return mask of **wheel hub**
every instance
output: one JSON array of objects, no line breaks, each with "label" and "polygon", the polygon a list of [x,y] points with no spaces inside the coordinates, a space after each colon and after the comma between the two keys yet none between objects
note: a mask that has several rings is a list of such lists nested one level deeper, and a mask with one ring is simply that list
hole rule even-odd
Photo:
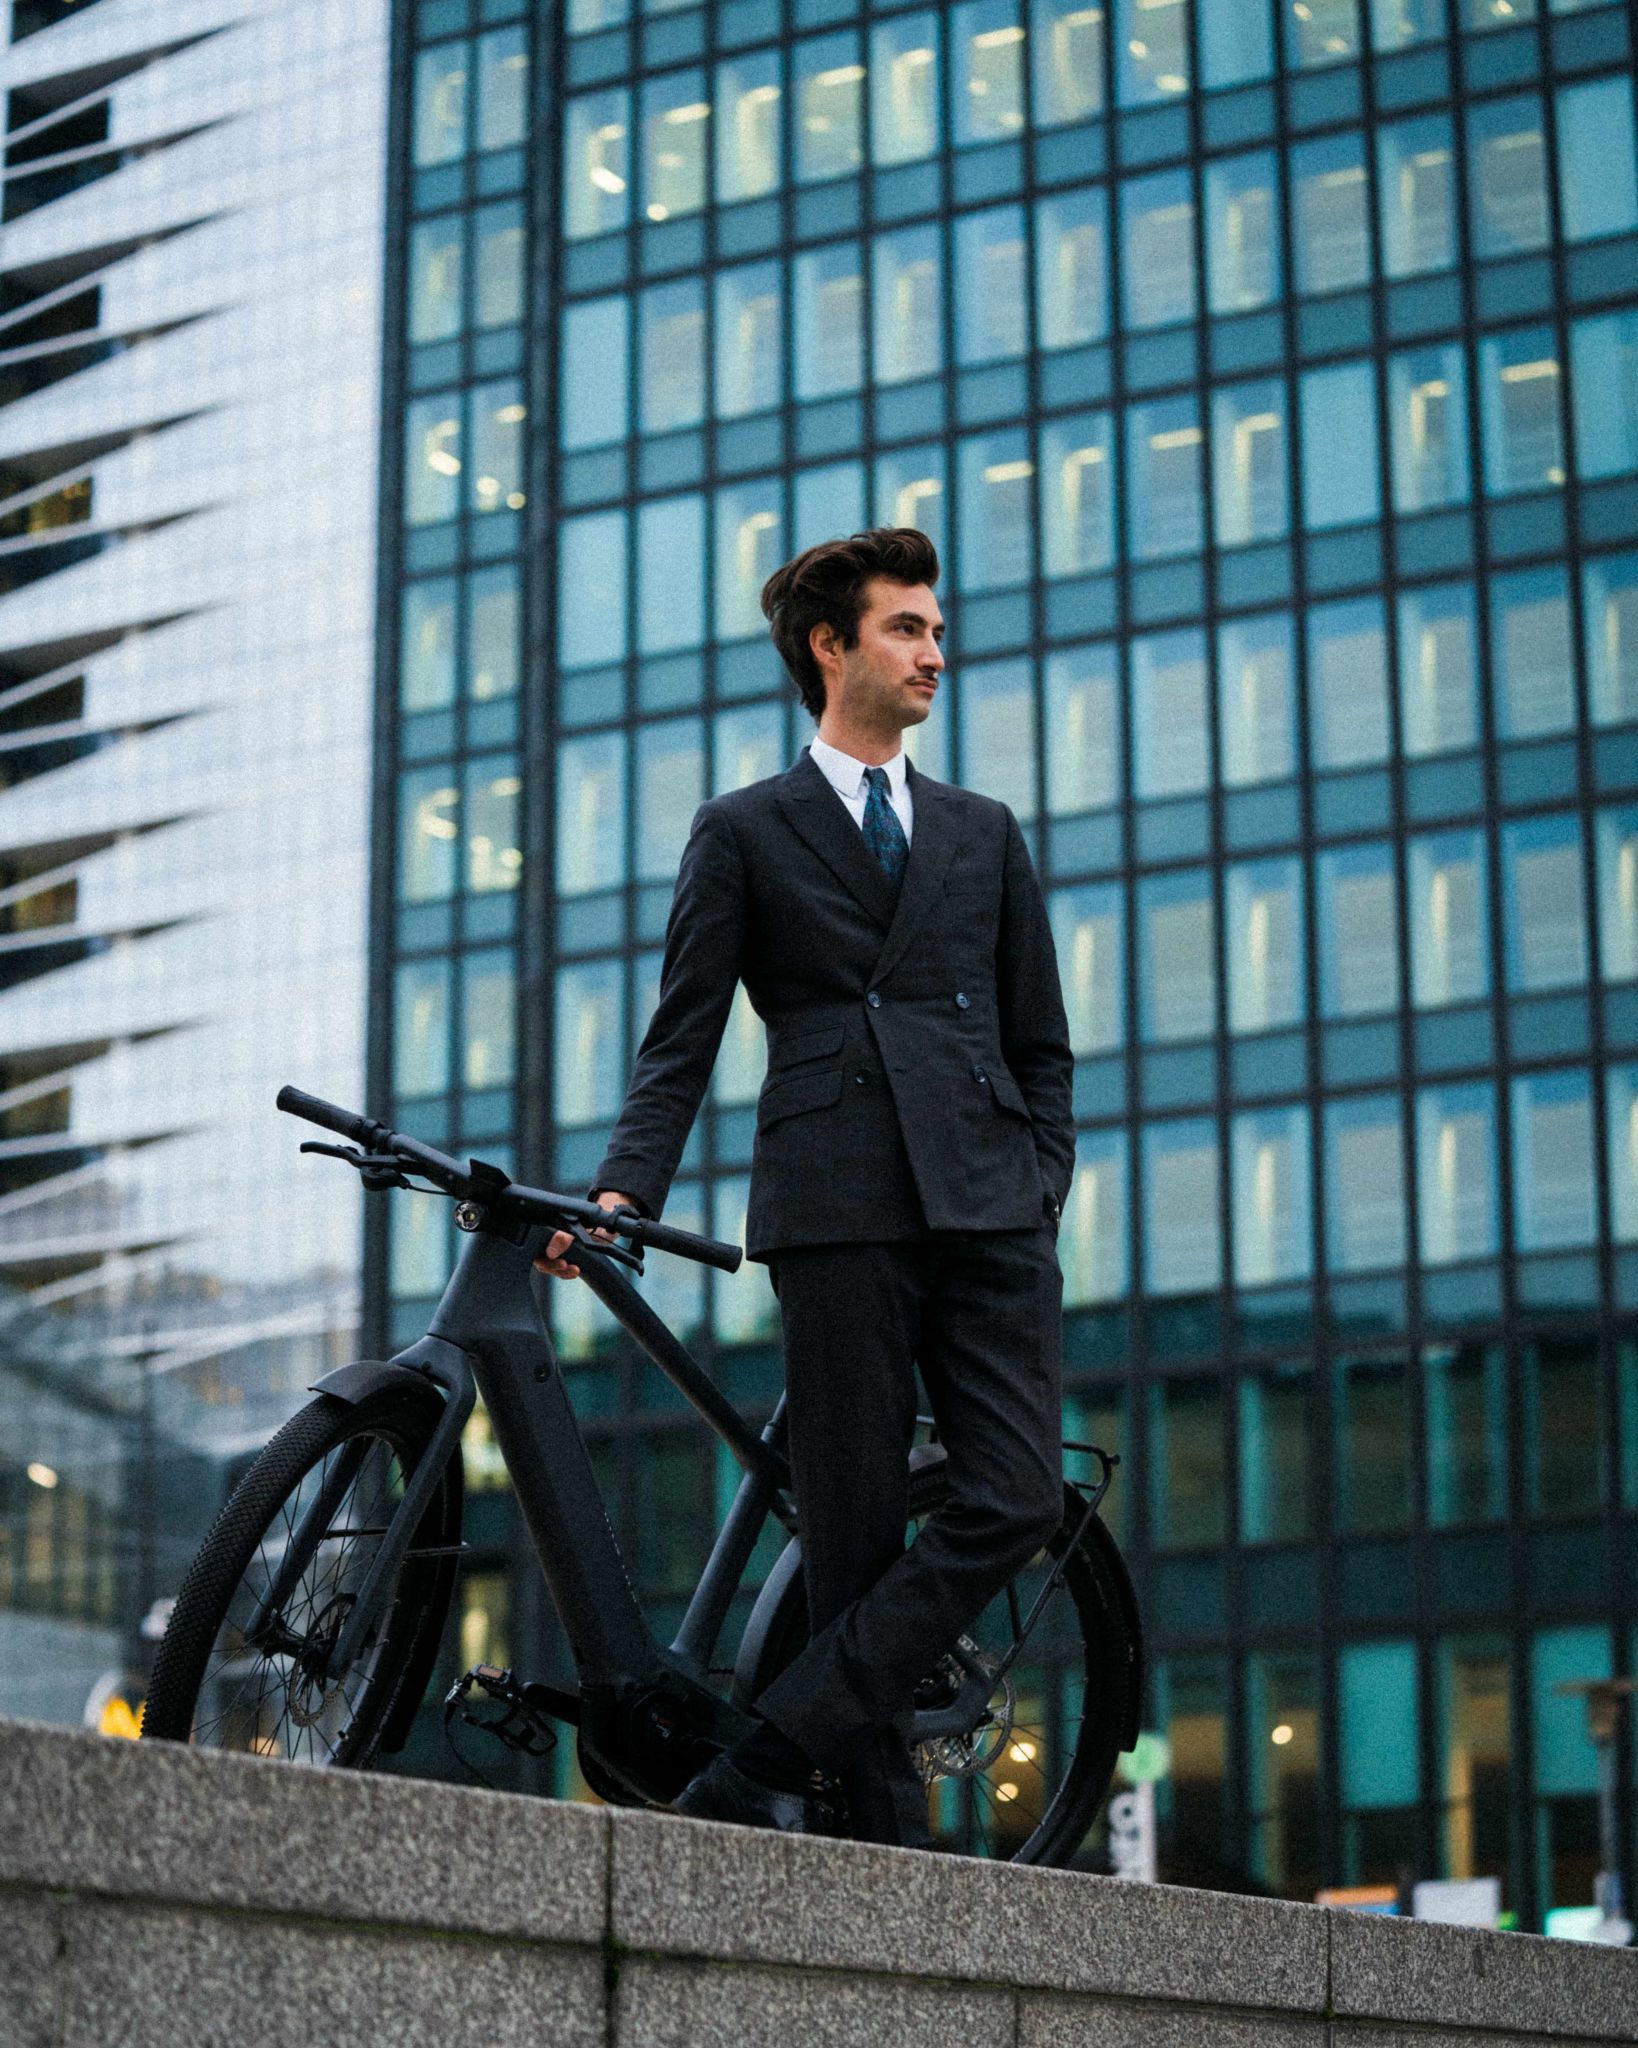
[{"label": "wheel hub", "polygon": [[[983,1774],[1002,1754],[1012,1734],[1017,1708],[1016,1688],[1009,1674],[998,1679],[983,1712],[972,1728],[960,1734],[937,1737],[916,1746],[917,1763],[924,1782],[929,1787],[940,1778],[971,1779]],[[951,1656],[946,1656],[937,1671],[917,1687],[917,1704],[927,1709],[952,1700],[971,1675]],[[961,1646],[985,1672],[994,1674],[995,1660],[984,1655],[965,1638]]]},{"label": "wheel hub", "polygon": [[299,1726],[312,1727],[341,1688],[341,1678],[327,1675],[328,1662],[356,1600],[352,1594],[338,1594],[319,1612],[295,1656],[295,1673],[287,1694],[291,1719]]}]

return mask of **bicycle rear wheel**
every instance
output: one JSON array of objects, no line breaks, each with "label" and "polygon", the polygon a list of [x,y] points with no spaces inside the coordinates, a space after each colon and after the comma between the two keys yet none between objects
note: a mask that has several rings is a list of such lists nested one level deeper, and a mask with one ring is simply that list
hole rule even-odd
[{"label": "bicycle rear wheel", "polygon": [[[1085,1503],[1067,1487],[1063,1520],[1043,1550],[1020,1571],[960,1640],[963,1658],[980,1660],[999,1675],[986,1712],[967,1734],[921,1745],[917,1756],[928,1788],[930,1825],[940,1847],[994,1859],[1061,1867],[1078,1863],[1138,1714],[1142,1677],[1142,1645],[1118,1573],[1099,1530],[1084,1530]],[[772,1623],[757,1690],[793,1659],[808,1639],[806,1601],[797,1572]],[[943,1464],[911,1480],[911,1524],[924,1520],[949,1494]],[[952,1695],[964,1674],[952,1656],[918,1688],[918,1706],[935,1707]],[[1048,1595],[1021,1649],[1011,1654],[1043,1591]]]},{"label": "bicycle rear wheel", "polygon": [[[394,1386],[353,1404],[322,1394],[288,1422],[254,1463],[222,1511],[184,1580],[157,1657],[143,1720],[143,1736],[294,1760],[323,1767],[368,1765],[377,1751],[423,1627],[441,1626],[445,1574],[437,1555],[460,1537],[449,1525],[449,1477],[445,1475],[351,1664],[333,1677],[325,1668],[411,1475],[426,1450],[442,1408],[434,1392]],[[322,1523],[305,1533],[302,1556],[291,1555],[310,1506],[327,1497]],[[259,1613],[279,1574],[288,1587],[272,1612]]]}]

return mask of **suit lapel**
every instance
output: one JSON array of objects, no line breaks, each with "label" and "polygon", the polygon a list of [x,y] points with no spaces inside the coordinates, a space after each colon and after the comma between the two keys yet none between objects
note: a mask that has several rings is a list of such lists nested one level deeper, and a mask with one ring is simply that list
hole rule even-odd
[{"label": "suit lapel", "polygon": [[[810,754],[806,752],[784,778],[776,798],[783,815],[800,837],[850,891],[886,933],[896,924],[893,887],[865,844],[862,833]],[[900,914],[915,858],[915,838],[919,838],[919,817],[911,849],[911,859],[899,900]]]},{"label": "suit lapel", "polygon": [[875,984],[884,981],[898,962],[940,896],[945,874],[956,849],[954,810],[945,786],[920,774],[907,764],[913,813],[909,856],[897,905],[883,948],[871,975]]}]

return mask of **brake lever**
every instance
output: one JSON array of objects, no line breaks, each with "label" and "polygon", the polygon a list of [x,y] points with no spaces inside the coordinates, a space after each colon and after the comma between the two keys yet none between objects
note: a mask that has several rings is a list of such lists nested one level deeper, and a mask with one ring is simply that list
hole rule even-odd
[{"label": "brake lever", "polygon": [[412,1184],[403,1174],[396,1159],[389,1155],[367,1155],[352,1147],[335,1146],[316,1141],[304,1141],[299,1148],[300,1152],[318,1154],[339,1159],[358,1170],[365,1188],[371,1192],[395,1188],[411,1188]]},{"label": "brake lever", "polygon": [[644,1273],[642,1247],[633,1249],[610,1239],[606,1240],[592,1236],[582,1224],[567,1225],[570,1237],[580,1246],[627,1266],[640,1276]]}]

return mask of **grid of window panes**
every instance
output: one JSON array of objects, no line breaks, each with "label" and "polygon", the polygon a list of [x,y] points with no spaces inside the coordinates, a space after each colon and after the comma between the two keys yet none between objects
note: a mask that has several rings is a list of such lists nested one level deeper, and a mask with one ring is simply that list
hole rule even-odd
[{"label": "grid of window panes", "polygon": [[[525,437],[548,493],[524,515],[551,568],[541,628],[553,917],[525,1030],[542,1045],[546,1129],[522,1135],[568,1186],[595,1170],[653,1000],[672,878],[697,803],[788,764],[807,733],[769,652],[756,595],[768,571],[805,542],[874,521],[919,525],[941,546],[953,662],[917,764],[1005,799],[1026,825],[1048,890],[1075,1048],[1079,1163],[1063,1227],[1073,1427],[1126,1450],[1115,1501],[1161,1658],[1153,1711],[1172,1733],[1171,1827],[1208,1882],[1245,1872],[1288,1892],[1385,1874],[1498,1869],[1524,1918],[1583,1897],[1593,1766],[1550,1682],[1627,1665],[1638,1411],[1619,1334],[1638,1309],[1638,196],[1629,8],[1510,0],[972,0],[860,10],[856,0],[724,0],[703,8],[573,0],[542,34],[555,89],[538,249],[554,369],[528,437],[480,309],[485,157],[449,173],[451,213],[413,221],[410,267],[466,276],[410,350],[404,649],[428,647],[426,783],[403,724],[399,928],[441,933],[399,966],[398,1058],[430,1042],[427,1129],[453,1136],[470,958],[513,959],[474,853],[517,757],[475,731],[463,636],[516,533]],[[646,1583],[685,1591],[727,1475],[602,1328],[583,1290],[556,1289],[553,1312]],[[667,1218],[738,1235],[763,1061],[759,1025],[741,998]],[[777,1382],[772,1295],[759,1268],[728,1278],[657,1260],[647,1285],[732,1389],[766,1401]],[[406,1224],[394,1261],[406,1318],[446,1249]],[[452,96],[433,44],[417,55],[416,114]]]}]

